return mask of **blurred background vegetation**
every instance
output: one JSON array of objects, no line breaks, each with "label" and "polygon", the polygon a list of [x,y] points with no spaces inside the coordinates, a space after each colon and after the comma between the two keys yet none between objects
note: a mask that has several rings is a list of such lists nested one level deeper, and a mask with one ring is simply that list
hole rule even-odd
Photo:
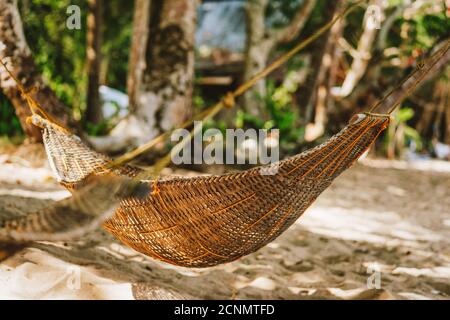
[{"label": "blurred background vegetation", "polygon": [[[140,45],[146,49],[141,58],[147,66],[142,75],[139,89],[131,96],[129,92],[130,112],[141,118],[146,106],[140,105],[145,93],[153,92],[157,98],[164,83],[155,84],[162,74],[171,72],[182,78],[180,71],[186,74],[183,84],[192,82],[192,86],[181,87],[177,97],[168,93],[168,100],[183,97],[190,101],[182,106],[193,109],[182,118],[189,117],[237,86],[252,72],[258,71],[257,64],[269,62],[315,31],[346,6],[351,1],[338,1],[331,6],[329,1],[285,0],[200,1],[194,6],[195,14],[188,13],[190,6],[182,3],[188,1],[150,1],[154,9],[148,9],[142,1],[23,0],[17,2],[25,37],[38,71],[75,120],[82,123],[87,107],[89,87],[87,53],[89,49],[87,19],[91,5],[100,5],[101,21],[97,25],[101,34],[97,91],[103,86],[125,93],[129,90],[131,52],[140,46],[133,44],[133,25],[137,25],[139,9],[148,10],[147,41]],[[381,1],[367,1],[329,32],[303,51],[282,68],[273,73],[261,86],[239,101],[236,110],[222,113],[207,125],[224,129],[225,127],[279,129],[282,154],[289,155],[321,142],[343,127],[351,115],[367,108],[406,76],[426,54],[450,35],[450,22],[448,4],[445,0],[385,0]],[[391,127],[377,146],[378,155],[391,158],[400,157],[440,156],[450,158],[450,154],[436,152],[436,148],[450,145],[449,67],[419,88],[400,108]],[[104,107],[107,101],[114,112],[98,108],[103,114],[99,121],[84,121],[84,131],[91,136],[108,135],[111,130],[130,116],[126,107],[107,94],[100,94],[100,105]],[[187,50],[194,51],[193,75],[189,75],[189,67],[158,70],[158,66],[166,64],[162,56],[181,49],[172,49],[164,40],[165,36],[173,42],[187,43]],[[10,101],[2,94],[0,100],[0,136],[23,137],[24,133]],[[184,7],[181,16],[195,19],[194,30],[183,29],[185,38],[194,37],[194,42],[170,35],[165,22],[182,23],[163,16],[169,5]],[[133,144],[139,144],[185,119],[165,118],[164,112],[180,113],[167,101],[153,113],[155,120],[143,124],[157,127],[154,132],[148,132]],[[369,3],[381,6],[381,26],[371,35],[366,25]],[[81,30],[71,30],[66,27],[67,10],[70,5],[78,5],[81,13]],[[271,38],[270,47],[264,57],[252,56],[250,42],[261,52],[265,50],[261,43]],[[359,68],[355,83],[347,79],[353,68]],[[159,65],[150,70],[152,60]],[[359,65],[353,65],[356,59],[361,60]],[[343,89],[350,83],[348,93]],[[160,101],[155,98],[145,102]]]}]

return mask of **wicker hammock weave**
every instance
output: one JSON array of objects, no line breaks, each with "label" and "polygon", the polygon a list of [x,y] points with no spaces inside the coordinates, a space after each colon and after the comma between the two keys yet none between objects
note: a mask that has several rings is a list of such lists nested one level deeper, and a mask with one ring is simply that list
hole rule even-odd
[{"label": "wicker hammock weave", "polygon": [[[366,113],[356,115],[344,129],[320,146],[268,167],[259,167],[238,173],[215,176],[187,178],[176,178],[142,182],[152,187],[152,192],[143,198],[131,197],[123,198],[115,212],[102,226],[127,245],[140,252],[171,264],[189,267],[207,267],[232,261],[257,250],[273,240],[291,225],[332,182],[337,176],[352,165],[376,139],[389,123],[389,116]],[[87,176],[108,174],[131,177],[136,176],[141,170],[128,166],[110,170],[111,159],[91,150],[76,136],[35,114],[32,119],[33,123],[43,129],[43,139],[50,164],[60,183],[71,190],[76,189]]]}]

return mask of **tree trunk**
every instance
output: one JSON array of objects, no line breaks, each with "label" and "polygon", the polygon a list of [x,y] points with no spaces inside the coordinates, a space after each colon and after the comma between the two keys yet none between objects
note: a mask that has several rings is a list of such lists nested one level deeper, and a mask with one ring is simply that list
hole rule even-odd
[{"label": "tree trunk", "polygon": [[[444,140],[443,140],[446,144],[450,145],[450,82],[447,83],[446,100],[446,106],[445,115],[446,113],[445,121]],[[448,71],[450,68],[448,67],[447,68]]]},{"label": "tree trunk", "polygon": [[110,136],[98,139],[92,139],[92,143],[100,149],[113,151],[142,144],[163,132],[178,126],[191,117],[192,110],[191,106],[193,87],[194,65],[194,45],[196,25],[196,13],[197,1],[187,0],[156,0],[150,1],[136,0],[133,27],[133,35],[127,86],[130,102],[130,115],[116,126],[112,131]]},{"label": "tree trunk", "polygon": [[343,54],[341,50],[338,45],[338,39],[342,36],[344,29],[344,21],[340,20],[331,28],[330,33],[330,38],[329,40],[331,44],[329,61],[330,59],[329,75],[327,81],[327,88],[328,92],[326,102],[328,113],[336,112],[336,107],[333,95],[331,93],[331,88],[335,86],[337,79],[340,66],[340,62]]},{"label": "tree trunk", "polygon": [[[296,92],[298,101],[303,110],[300,110],[300,114],[304,114],[304,125],[305,125],[311,122],[313,118],[313,111],[317,96],[318,88],[319,76],[322,72],[323,76],[327,70],[331,65],[330,57],[326,62],[324,58],[327,45],[331,51],[330,37],[331,30],[329,30],[313,43],[313,52],[310,69],[304,85]],[[323,15],[324,21],[327,23],[332,20],[338,7],[340,7],[340,0],[331,2],[327,7],[327,11]]]},{"label": "tree trunk", "polygon": [[[249,79],[266,67],[270,54],[277,45],[289,42],[297,37],[310,15],[315,5],[316,0],[304,0],[291,22],[285,28],[271,30],[266,27],[265,22],[265,12],[268,4],[268,0],[247,0],[246,10],[247,20],[247,35],[245,55],[244,81]],[[265,80],[263,79],[257,83],[253,89],[248,91],[244,96],[244,107],[247,112],[255,116],[261,116],[262,112],[261,105],[258,98],[264,96],[266,87]]]},{"label": "tree trunk", "polygon": [[[334,83],[330,81],[331,77],[334,77],[335,70],[333,64],[332,56],[334,53],[336,43],[334,42],[336,33],[340,33],[341,25],[335,25],[336,29],[332,28],[325,41],[324,48],[321,49],[322,53],[320,56],[321,60],[317,67],[318,71],[314,71],[312,74],[317,73],[312,80],[314,87],[314,91],[310,93],[305,120],[305,141],[313,141],[320,137],[324,134],[326,124],[328,120],[328,111],[331,92],[331,84]],[[314,119],[311,118],[314,112]],[[333,16],[330,17],[332,20]]]},{"label": "tree trunk", "polygon": [[[35,100],[50,114],[57,119],[60,124],[73,129],[75,125],[69,114],[68,110],[59,100],[54,93],[42,78],[35,64],[28,46],[23,32],[23,28],[16,0],[0,0],[0,37],[3,50],[0,50],[0,59],[5,62],[12,73],[22,84],[26,90],[37,89],[32,95]],[[29,108],[25,100],[22,98],[17,86],[4,69],[0,66],[0,86],[4,93],[12,103],[25,133],[33,143],[42,140],[40,130],[34,126],[26,123],[26,118],[31,115]]]},{"label": "tree trunk", "polygon": [[87,19],[87,63],[88,77],[87,100],[87,107],[85,115],[85,122],[97,124],[101,121],[103,117],[99,92],[101,63],[102,25],[102,14],[103,0],[89,0],[88,3],[89,11]]},{"label": "tree trunk", "polygon": [[[246,9],[247,25],[246,23],[247,32],[245,55],[245,63],[243,77],[243,81],[246,81],[259,72],[266,66],[269,55],[274,46],[274,40],[269,37],[268,32],[265,26],[265,12],[268,4],[268,0],[256,0],[258,1],[249,0],[245,8]],[[260,99],[265,95],[266,83],[264,78],[256,84],[254,88],[246,92],[243,99],[244,109],[250,114],[254,116],[260,116],[262,112]]]},{"label": "tree trunk", "polygon": [[150,126],[153,131],[150,135],[158,134],[182,123],[191,116],[191,106],[194,70],[194,46],[196,23],[196,6],[195,1],[187,0],[152,1],[150,11],[149,37],[147,41],[145,64],[142,81],[136,95],[136,105],[131,106],[136,115]]},{"label": "tree trunk", "polygon": [[130,52],[127,82],[127,89],[129,100],[129,105],[134,106],[138,105],[136,100],[142,81],[142,76],[146,65],[145,60],[145,56],[149,31],[150,7],[150,0],[136,0],[135,5],[133,21],[132,42]]}]

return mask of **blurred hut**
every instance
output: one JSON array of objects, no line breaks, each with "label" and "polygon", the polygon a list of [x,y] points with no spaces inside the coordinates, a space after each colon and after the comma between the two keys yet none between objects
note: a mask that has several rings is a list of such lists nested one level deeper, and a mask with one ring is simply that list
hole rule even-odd
[{"label": "blurred hut", "polygon": [[197,85],[208,90],[203,90],[206,95],[212,97],[224,93],[235,86],[241,79],[244,66],[244,55],[246,36],[246,20],[244,7],[246,2],[242,0],[226,0],[218,1],[206,0],[198,7],[198,23],[196,35],[196,59]]}]

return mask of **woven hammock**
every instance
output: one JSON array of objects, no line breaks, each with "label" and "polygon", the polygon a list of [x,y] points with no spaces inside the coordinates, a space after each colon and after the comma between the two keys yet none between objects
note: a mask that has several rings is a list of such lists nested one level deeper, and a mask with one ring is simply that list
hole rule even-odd
[{"label": "woven hammock", "polygon": [[72,196],[47,207],[19,217],[4,217],[4,213],[2,213],[3,218],[0,222],[0,242],[26,242],[44,240],[55,241],[79,238],[90,231],[97,229],[106,219],[111,216],[120,204],[121,199],[125,197],[143,198],[148,195],[149,191],[148,185],[136,182],[131,179],[111,174],[95,175],[86,177]]},{"label": "woven hammock", "polygon": [[[56,124],[31,98],[2,62],[29,104],[33,114],[30,121],[43,130],[43,140],[51,167],[59,182],[74,193],[73,197],[57,202],[54,206],[11,220],[0,219],[0,261],[23,247],[28,241],[69,239],[72,234],[82,235],[100,224],[128,246],[142,253],[171,264],[188,267],[207,267],[232,261],[257,250],[273,240],[295,222],[320,194],[331,184],[333,180],[354,163],[369,147],[389,124],[390,114],[395,108],[425,77],[429,71],[438,68],[440,59],[450,50],[450,39],[443,47],[418,67],[416,71],[369,111],[377,110],[383,114],[369,112],[355,115],[344,129],[319,146],[278,163],[237,173],[217,176],[152,180],[139,180],[141,169],[130,166],[118,166],[109,158],[90,149],[78,137]],[[237,96],[303,47],[305,42],[267,68],[230,97]],[[330,22],[321,32],[330,27],[334,22]],[[220,103],[213,111],[219,111]],[[312,41],[320,32],[307,41]]]},{"label": "woven hammock", "polygon": [[[188,267],[207,267],[232,261],[257,250],[273,240],[295,222],[298,218],[331,183],[338,176],[358,159],[389,124],[389,115],[366,113],[356,115],[344,129],[321,145],[281,162],[236,173],[217,176],[148,180],[140,182],[151,187],[153,191],[144,197],[129,196],[122,199],[114,214],[103,223],[104,228],[130,247],[142,253],[171,264]],[[126,177],[135,177],[141,169],[125,166],[111,169],[112,160],[90,149],[76,136],[38,115],[33,115],[32,122],[43,129],[43,140],[51,167],[60,183],[71,190],[77,190],[90,175],[110,175]]]}]

